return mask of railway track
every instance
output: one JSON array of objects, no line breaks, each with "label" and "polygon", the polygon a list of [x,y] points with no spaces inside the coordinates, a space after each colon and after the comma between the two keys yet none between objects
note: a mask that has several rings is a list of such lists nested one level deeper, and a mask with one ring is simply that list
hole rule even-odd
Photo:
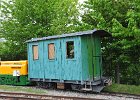
[{"label": "railway track", "polygon": [[[7,92],[0,92],[0,100],[2,99],[3,100],[102,100],[104,99],[90,98],[76,97],[62,96],[45,95],[34,94],[28,93],[21,93]],[[140,100],[140,95],[136,95],[128,94],[124,93],[126,94],[116,93],[102,93],[98,95],[110,96],[114,96],[117,97],[115,96],[122,97],[127,96],[127,99],[131,99],[134,100],[132,99],[136,100]]]},{"label": "railway track", "polygon": [[124,97],[132,99],[140,100],[140,95],[134,94],[123,93],[113,92],[102,92],[99,94],[107,96],[111,96]]},{"label": "railway track", "polygon": [[[101,93],[99,93],[99,94],[97,93],[97,95],[103,95],[103,96],[125,97],[129,99],[135,99],[135,100],[140,100],[140,94],[139,95],[138,94],[120,93],[120,92],[101,92]],[[93,92],[83,92],[83,91],[78,91],[79,93],[83,93],[83,94],[96,94],[96,93],[93,93]],[[75,92],[75,91],[71,91],[71,90],[64,90],[64,91],[68,91],[68,92]],[[62,89],[57,89],[56,91],[63,91]],[[76,92],[76,93],[78,93]]]},{"label": "railway track", "polygon": [[46,95],[31,94],[27,93],[21,93],[7,92],[0,92],[0,100],[2,99],[3,100],[3,99],[6,100],[103,100],[101,99],[87,98],[75,97],[61,96]]},{"label": "railway track", "polygon": [[[112,96],[112,97],[125,97],[126,99],[135,99],[135,100],[140,100],[140,95],[137,94],[121,93],[120,92],[101,92],[101,93],[99,93],[99,94],[97,93],[97,95],[102,95],[102,96]],[[83,92],[83,91],[78,91],[78,92],[77,91],[71,91],[71,90],[56,89],[55,91],[61,92],[62,91],[70,92],[71,93],[72,92],[72,93],[75,92],[75,93],[82,93],[82,94],[96,94],[96,93],[93,93],[93,92]],[[88,100],[87,98],[84,98],[84,99],[72,99],[72,100]],[[52,90],[52,89],[48,89],[48,90]],[[101,100],[101,99],[97,99],[97,100]],[[37,89],[38,87],[36,87]],[[91,100],[91,99],[88,99]],[[92,99],[93,100],[93,99]],[[96,99],[95,99],[96,100]]]}]

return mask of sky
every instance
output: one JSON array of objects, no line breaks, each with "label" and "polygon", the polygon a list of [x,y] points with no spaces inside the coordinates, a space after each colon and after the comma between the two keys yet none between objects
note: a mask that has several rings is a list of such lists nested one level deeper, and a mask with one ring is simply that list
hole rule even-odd
[{"label": "sky", "polygon": [[86,0],[79,0],[80,3],[82,3]]}]

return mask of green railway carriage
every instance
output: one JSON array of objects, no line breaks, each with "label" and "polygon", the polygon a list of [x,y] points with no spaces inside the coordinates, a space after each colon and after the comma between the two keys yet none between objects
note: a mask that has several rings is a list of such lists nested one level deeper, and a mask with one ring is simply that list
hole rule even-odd
[{"label": "green railway carriage", "polygon": [[61,83],[65,85],[66,87],[70,85],[72,89],[77,90],[89,90],[97,92],[100,92],[103,87],[104,87],[104,83],[110,82],[109,81],[109,79],[102,76],[102,72],[101,47],[101,37],[110,36],[112,36],[107,32],[103,30],[99,30],[93,29],[95,30],[90,30],[88,31],[65,34],[54,36],[39,38],[32,39],[27,41],[28,46],[28,50],[29,80],[38,82],[40,84],[45,84],[48,86],[56,86],[55,84]]},{"label": "green railway carriage", "polygon": [[29,84],[28,77],[28,67],[27,60],[23,60],[25,61],[1,61],[0,64],[0,84],[11,85],[27,85]]}]

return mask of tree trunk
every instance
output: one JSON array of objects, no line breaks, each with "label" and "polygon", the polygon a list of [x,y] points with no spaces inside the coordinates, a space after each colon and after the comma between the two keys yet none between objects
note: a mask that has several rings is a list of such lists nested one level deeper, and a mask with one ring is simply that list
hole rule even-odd
[{"label": "tree trunk", "polygon": [[115,75],[116,79],[115,77],[115,83],[121,84],[120,83],[120,68],[118,64],[115,69]]}]

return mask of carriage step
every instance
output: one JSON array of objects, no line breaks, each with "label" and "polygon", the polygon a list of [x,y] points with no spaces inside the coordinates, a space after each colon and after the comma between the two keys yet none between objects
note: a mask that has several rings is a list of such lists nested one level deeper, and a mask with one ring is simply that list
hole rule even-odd
[{"label": "carriage step", "polygon": [[80,90],[85,91],[90,91],[98,93],[102,92],[100,91],[105,87],[103,86],[94,86],[91,88],[83,88]]},{"label": "carriage step", "polygon": [[100,93],[101,91],[105,86],[93,86],[93,90],[91,91],[95,92]]},{"label": "carriage step", "polygon": [[80,90],[85,91],[92,91],[92,89],[90,88],[83,88]]}]

